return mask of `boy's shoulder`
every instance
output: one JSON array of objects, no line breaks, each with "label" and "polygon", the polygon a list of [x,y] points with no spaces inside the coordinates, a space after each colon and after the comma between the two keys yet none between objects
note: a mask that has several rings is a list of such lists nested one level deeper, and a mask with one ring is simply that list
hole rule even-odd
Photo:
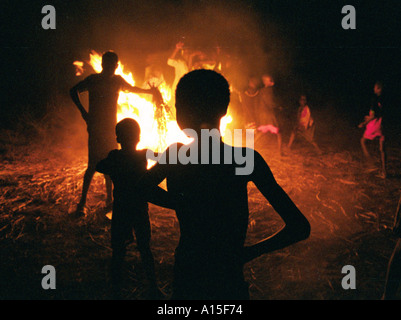
[{"label": "boy's shoulder", "polygon": [[117,157],[121,154],[121,150],[115,149],[113,150],[112,150],[109,152],[107,157],[109,158],[113,158]]},{"label": "boy's shoulder", "polygon": [[114,74],[111,79],[116,83],[120,84],[120,85],[126,82],[124,78],[120,75]]},{"label": "boy's shoulder", "polygon": [[102,81],[102,78],[100,74],[99,73],[95,73],[88,76],[83,80],[82,81],[83,84],[84,82],[89,90],[96,88]]},{"label": "boy's shoulder", "polygon": [[231,150],[239,152],[240,151],[257,152],[254,148],[245,146],[234,146],[223,142],[222,144],[225,149],[228,150],[232,149]]},{"label": "boy's shoulder", "polygon": [[126,81],[119,75],[114,75],[110,78],[108,78],[104,77],[101,73],[95,73],[86,77],[83,81],[94,84],[94,85],[98,84],[109,83],[115,83],[120,85],[121,84]]},{"label": "boy's shoulder", "polygon": [[97,76],[97,74],[92,74],[86,77],[82,80],[79,82],[78,86],[80,85],[82,85],[80,86],[85,85],[86,87],[91,85],[93,83]]},{"label": "boy's shoulder", "polygon": [[83,80],[85,81],[92,81],[100,78],[100,74],[99,73],[95,73],[93,74],[92,74],[88,76]]},{"label": "boy's shoulder", "polygon": [[112,79],[117,80],[119,81],[124,80],[122,76],[118,74],[114,74],[112,77]]},{"label": "boy's shoulder", "polygon": [[[216,165],[214,164],[229,165],[234,171],[244,167],[248,168],[256,166],[255,165],[259,166],[261,164],[266,163],[264,159],[260,153],[252,147],[242,146],[234,146],[221,142],[219,149],[216,148],[215,152],[218,152],[220,155],[219,160],[221,161],[218,163],[212,163],[210,157],[208,164]],[[182,155],[182,152],[180,152],[180,148],[188,146],[181,143],[175,143],[168,148],[164,154],[165,158],[162,158],[162,163],[168,163],[175,164],[180,161],[180,155]],[[198,156],[194,158],[195,162],[197,160],[196,164],[203,164],[202,161],[203,158],[201,154],[196,154]],[[212,151],[209,150],[208,155],[205,159],[209,156],[213,156],[213,149],[212,147]],[[189,159],[187,153],[185,160],[191,162],[192,159]],[[186,147],[185,149],[186,153],[188,150]],[[200,153],[203,151],[201,147]],[[173,153],[173,156],[170,154]],[[173,159],[173,162],[170,160]]]},{"label": "boy's shoulder", "polygon": [[147,162],[146,153],[146,149],[144,150],[136,150],[133,152],[124,152],[124,151],[120,149],[117,149],[110,151],[107,157],[107,161],[110,163],[114,163],[118,166],[123,166],[123,167],[127,166],[131,168],[131,166],[137,167],[140,164],[138,163],[142,163],[146,164]]},{"label": "boy's shoulder", "polygon": [[132,152],[124,152],[124,150],[120,149],[115,149],[109,152],[109,156],[114,157],[146,157],[146,152],[147,154],[148,149],[145,149],[135,150]]},{"label": "boy's shoulder", "polygon": [[[240,154],[244,157],[237,159],[241,162],[240,165],[243,165],[242,161],[244,161],[244,159],[248,161],[261,161],[265,162],[264,158],[262,156],[257,150],[252,147],[239,147],[227,145],[225,145],[232,148],[232,153],[233,151],[234,156]],[[235,157],[234,160],[236,160]]]},{"label": "boy's shoulder", "polygon": [[[237,146],[233,146],[226,143],[222,142],[220,146],[224,148],[223,150],[227,151],[231,151],[236,153],[240,153],[240,152],[244,153],[248,152],[249,153],[258,154],[256,155],[261,157],[261,156],[258,151],[253,148],[249,147]],[[164,153],[168,154],[172,152],[179,152],[181,147],[189,147],[186,144],[179,142],[171,144]]]},{"label": "boy's shoulder", "polygon": [[135,150],[134,156],[138,157],[142,159],[147,159],[147,153],[148,153],[150,149],[141,149],[139,150]]}]

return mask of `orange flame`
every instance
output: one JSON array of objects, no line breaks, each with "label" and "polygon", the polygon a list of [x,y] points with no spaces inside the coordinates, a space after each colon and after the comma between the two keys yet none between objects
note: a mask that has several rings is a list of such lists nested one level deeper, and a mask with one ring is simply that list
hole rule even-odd
[{"label": "orange flame", "polygon": [[[140,149],[150,149],[156,152],[162,152],[170,145],[178,142],[187,144],[193,140],[186,136],[181,130],[176,122],[175,113],[175,107],[169,105],[172,95],[172,89],[164,83],[158,87],[164,99],[165,106],[156,108],[148,95],[143,96],[133,93],[120,91],[118,101],[117,121],[127,118],[133,118],[139,123],[141,130],[141,138],[137,148]],[[96,73],[100,73],[102,70],[101,62],[102,58],[97,52],[91,50],[89,63]],[[130,85],[135,86],[135,81],[132,73],[124,70],[124,67],[120,61],[115,74],[119,75],[125,79]],[[228,112],[226,116],[221,119],[220,130],[223,137],[227,129],[228,124],[232,122],[232,118]],[[83,66],[83,62],[74,62],[75,66]]]},{"label": "orange flame", "polygon": [[73,64],[76,68],[76,76],[78,76],[82,75],[84,71],[83,67],[84,63],[80,61],[74,61]]}]

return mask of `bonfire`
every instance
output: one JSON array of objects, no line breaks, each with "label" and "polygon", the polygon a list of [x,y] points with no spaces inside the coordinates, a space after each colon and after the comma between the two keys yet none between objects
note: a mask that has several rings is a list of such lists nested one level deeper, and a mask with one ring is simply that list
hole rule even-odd
[{"label": "bonfire", "polygon": [[[171,105],[173,89],[163,81],[158,88],[162,95],[165,104],[158,106],[154,105],[149,96],[142,96],[138,94],[120,91],[118,103],[117,121],[127,118],[133,118],[138,122],[141,128],[141,139],[137,147],[139,149],[149,149],[155,152],[162,152],[170,145],[178,142],[188,144],[192,139],[185,135],[179,126],[176,121],[175,110],[175,106]],[[124,65],[120,62],[115,74],[122,76],[130,85],[135,86],[136,82],[132,73],[125,70]],[[101,61],[101,56],[93,50],[90,54],[89,64],[95,72],[102,72]],[[229,110],[227,115],[222,118],[220,126],[221,135],[224,137],[229,124],[233,121]],[[84,63],[80,61],[76,61],[73,63],[76,67],[76,76],[82,76]]]}]

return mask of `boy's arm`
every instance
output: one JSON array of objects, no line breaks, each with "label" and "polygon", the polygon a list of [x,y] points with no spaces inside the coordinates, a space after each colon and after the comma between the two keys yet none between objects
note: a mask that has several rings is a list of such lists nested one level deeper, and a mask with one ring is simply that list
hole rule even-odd
[{"label": "boy's arm", "polygon": [[102,173],[102,174],[111,175],[113,171],[113,165],[115,161],[114,162],[113,158],[115,154],[115,149],[108,154],[107,158],[104,159],[98,162],[96,166],[96,171]]},{"label": "boy's arm", "polygon": [[368,116],[365,116],[365,118],[363,122],[358,125],[359,128],[361,128],[371,121],[372,120],[374,119],[375,115],[374,111],[371,109]]},{"label": "boy's arm", "polygon": [[245,248],[244,257],[245,263],[263,254],[278,250],[305,239],[309,237],[310,233],[310,225],[308,221],[281,187],[276,182],[270,169],[262,157],[255,151],[255,167],[251,179],[259,190],[285,222],[285,226],[279,231],[267,238],[252,246]]},{"label": "boy's arm", "polygon": [[[158,186],[167,176],[170,168],[170,164],[165,164],[155,163],[157,164],[147,171],[138,182],[142,187],[145,192],[146,197],[148,202],[150,202],[156,205],[171,209],[176,209],[180,207],[183,202],[182,195],[171,192],[168,192]],[[167,159],[168,153],[168,148],[167,151],[163,154],[161,159]]]},{"label": "boy's arm", "polygon": [[131,85],[127,82],[121,77],[122,80],[121,85],[121,90],[130,92],[138,94],[149,94],[153,96],[153,99],[156,104],[159,105],[163,103],[163,99],[161,94],[159,90],[155,87],[151,86],[151,88],[149,89],[143,89],[139,87],[133,86]]},{"label": "boy's arm", "polygon": [[162,188],[158,186],[148,186],[144,188],[147,201],[159,206],[170,209],[176,210],[182,207],[183,201],[183,195],[166,191]]},{"label": "boy's arm", "polygon": [[178,42],[175,47],[174,51],[173,52],[169,58],[170,61],[170,59],[174,60],[175,59],[177,54],[179,50],[183,48],[184,44],[183,42]]},{"label": "boy's arm", "polygon": [[88,90],[88,78],[87,78],[80,82],[72,88],[70,90],[70,95],[74,103],[77,107],[86,123],[88,123],[88,113],[84,107],[83,106],[79,98],[79,92],[83,92]]}]

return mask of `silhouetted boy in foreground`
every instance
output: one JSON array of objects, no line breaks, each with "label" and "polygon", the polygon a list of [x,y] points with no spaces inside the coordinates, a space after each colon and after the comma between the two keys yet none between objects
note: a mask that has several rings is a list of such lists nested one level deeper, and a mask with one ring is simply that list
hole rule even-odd
[{"label": "silhouetted boy in foreground", "polygon": [[[196,70],[185,75],[179,82],[176,92],[176,101],[177,121],[181,128],[190,128],[196,132],[198,138],[189,145],[176,144],[169,147],[164,155],[167,165],[161,161],[149,170],[145,180],[151,186],[157,185],[166,177],[169,193],[182,194],[186,204],[177,208],[176,212],[180,227],[180,240],[175,252],[173,299],[249,299],[248,286],[243,277],[243,264],[265,253],[280,249],[307,238],[310,232],[310,226],[307,220],[275,180],[268,166],[260,154],[252,149],[231,147],[223,143],[220,136],[216,139],[221,151],[217,154],[221,164],[211,164],[213,148],[209,139],[201,142],[201,129],[218,129],[220,120],[226,113],[230,98],[229,85],[224,77],[212,70]],[[247,193],[247,183],[253,182],[285,222],[285,227],[273,235],[250,247],[244,247],[249,217]],[[238,151],[243,153],[254,152],[254,171],[249,175],[236,175],[236,169],[244,165],[236,164],[235,155]],[[193,163],[183,164],[182,155],[191,152],[198,149],[198,155]],[[201,148],[208,149],[209,164],[201,164]],[[234,155],[232,164],[224,164],[224,154]],[[189,148],[196,144],[194,149]]]},{"label": "silhouetted boy in foreground", "polygon": [[[117,142],[121,144],[121,150],[112,150],[107,157],[99,162],[96,167],[97,171],[110,176],[114,186],[113,194],[114,198],[111,231],[112,258],[111,271],[111,278],[113,287],[117,294],[121,285],[122,267],[126,252],[126,248],[129,243],[133,241],[133,229],[135,233],[137,246],[140,253],[149,284],[149,293],[151,298],[156,298],[161,296],[157,286],[154,267],[154,259],[150,248],[151,230],[148,212],[148,205],[143,189],[136,183],[147,172],[147,161],[146,154],[147,150],[135,150],[140,138],[140,128],[137,122],[129,117],[117,123],[116,130]],[[157,195],[154,188],[151,193]],[[162,189],[161,193],[166,193]]]},{"label": "silhouetted boy in foreground", "polygon": [[[71,89],[70,94],[73,101],[75,103],[87,125],[88,137],[88,166],[85,172],[81,198],[76,210],[78,215],[82,215],[86,213],[86,199],[90,184],[94,174],[97,162],[106,157],[109,152],[117,147],[115,139],[114,130],[117,120],[117,102],[119,94],[121,90],[137,93],[152,94],[154,98],[158,100],[158,104],[162,99],[160,93],[157,89],[153,88],[147,90],[132,86],[128,83],[120,76],[115,74],[118,64],[118,57],[114,52],[108,51],[102,55],[102,72],[97,74],[90,75]],[[112,201],[112,184],[110,178],[105,176],[107,196],[106,202],[106,206],[110,208]],[[87,112],[83,106],[79,98],[79,93],[89,91],[89,108]]]}]

